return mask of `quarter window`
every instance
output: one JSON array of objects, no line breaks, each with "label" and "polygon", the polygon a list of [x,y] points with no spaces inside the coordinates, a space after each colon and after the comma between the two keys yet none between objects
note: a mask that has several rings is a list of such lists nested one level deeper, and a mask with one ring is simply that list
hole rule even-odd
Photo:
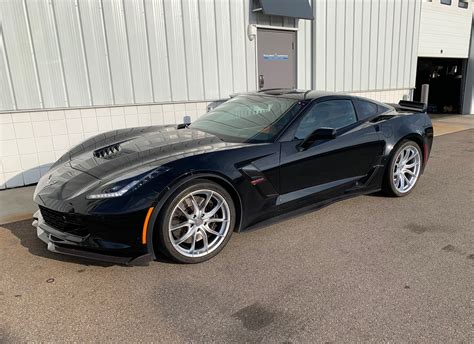
[{"label": "quarter window", "polygon": [[295,133],[295,138],[300,139],[304,139],[316,129],[325,127],[337,129],[342,128],[357,122],[355,111],[351,100],[332,100],[314,104],[303,117]]},{"label": "quarter window", "polygon": [[451,0],[440,0],[441,4],[447,5],[451,5]]},{"label": "quarter window", "polygon": [[458,7],[466,9],[468,8],[468,2],[466,1],[459,0],[458,5]]},{"label": "quarter window", "polygon": [[361,100],[358,99],[354,101],[357,111],[357,113],[359,120],[365,120],[380,114],[390,109],[378,104],[369,101]]}]

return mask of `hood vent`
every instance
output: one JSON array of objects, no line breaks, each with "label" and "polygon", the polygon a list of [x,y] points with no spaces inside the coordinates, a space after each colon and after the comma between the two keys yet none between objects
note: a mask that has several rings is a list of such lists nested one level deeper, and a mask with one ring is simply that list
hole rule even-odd
[{"label": "hood vent", "polygon": [[99,158],[108,159],[112,159],[119,151],[120,153],[120,143],[118,143],[98,149],[93,152],[94,157]]}]

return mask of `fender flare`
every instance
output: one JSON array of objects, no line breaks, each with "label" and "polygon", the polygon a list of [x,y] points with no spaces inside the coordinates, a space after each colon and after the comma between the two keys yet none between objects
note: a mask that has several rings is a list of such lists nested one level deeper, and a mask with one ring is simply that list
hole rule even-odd
[{"label": "fender flare", "polygon": [[207,179],[205,178],[217,179],[223,183],[229,188],[233,190],[233,192],[237,197],[238,204],[235,205],[241,210],[237,212],[240,216],[237,222],[236,231],[240,231],[240,226],[242,222],[243,213],[242,208],[242,201],[240,195],[237,191],[232,183],[226,178],[217,173],[207,172],[191,172],[184,175],[180,178],[176,180],[161,193],[158,198],[153,204],[153,210],[146,227],[146,243],[147,251],[152,254],[153,259],[156,259],[156,255],[153,241],[155,224],[164,205],[169,198],[178,188],[192,180],[197,179]]},{"label": "fender flare", "polygon": [[[426,141],[424,135],[417,132],[413,132],[405,135],[401,137],[389,148],[387,146],[387,150],[385,154],[384,165],[384,176],[385,174],[389,163],[397,147],[405,140],[410,140],[416,143],[419,147],[422,154],[422,161],[424,161],[424,155],[425,153],[423,147]],[[425,166],[423,162],[422,164],[420,174],[423,174]]]}]

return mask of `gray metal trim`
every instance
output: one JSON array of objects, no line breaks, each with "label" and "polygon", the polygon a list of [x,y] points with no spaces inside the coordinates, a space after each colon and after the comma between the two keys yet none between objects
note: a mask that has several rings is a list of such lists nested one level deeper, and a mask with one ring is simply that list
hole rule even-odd
[{"label": "gray metal trim", "polygon": [[109,46],[108,41],[106,27],[104,13],[103,4],[103,0],[98,0],[100,1],[99,6],[99,8],[101,16],[101,20],[103,31],[103,36],[105,44],[106,57],[108,70],[109,74],[109,84],[111,92],[113,104],[116,104],[114,87],[112,77],[110,58]]},{"label": "gray metal trim", "polygon": [[142,0],[144,12],[145,36],[146,35],[147,56],[148,64],[149,64],[150,76],[149,80],[150,82],[151,95],[154,102],[156,100],[153,82],[153,76],[152,78],[153,73],[150,50],[149,38],[148,27],[148,20],[145,0]]},{"label": "gray metal trim", "polygon": [[[173,89],[171,81],[171,69],[170,64],[168,59],[167,67],[168,71],[168,78],[170,94],[170,99],[174,99],[173,94]],[[166,33],[168,31],[168,27],[167,22],[165,17],[163,20],[165,31],[166,51],[169,52],[169,46],[168,37]],[[164,1],[161,1],[162,9],[164,15],[166,12],[165,8]]]},{"label": "gray metal trim", "polygon": [[91,106],[94,104],[93,100],[91,82],[90,80],[88,60],[87,60],[85,44],[84,37],[83,27],[80,9],[79,5],[78,0],[74,0],[75,4],[76,11],[76,15],[79,27],[79,33],[81,41],[82,58],[83,60],[85,70],[85,74],[87,82],[87,87],[88,93],[89,103]]},{"label": "gray metal trim", "polygon": [[[184,59],[186,63],[185,64],[184,66],[186,83],[186,98],[189,98],[190,91],[189,88],[189,78],[188,74],[187,51],[186,46],[184,38],[183,39]],[[180,0],[179,4],[180,8],[181,18],[183,15],[183,0]],[[185,29],[184,24],[184,20],[182,20],[181,23],[183,34],[184,37]]]},{"label": "gray metal trim", "polygon": [[3,34],[3,29],[1,25],[0,26],[0,37],[3,49],[3,58],[5,62],[6,69],[8,81],[11,97],[13,101],[14,109],[18,109],[15,92],[14,91],[13,83],[12,79],[10,66],[8,58],[8,55],[6,51],[6,46]]},{"label": "gray metal trim", "polygon": [[44,109],[44,101],[43,94],[40,82],[38,67],[37,62],[31,30],[29,15],[26,0],[23,0],[22,5],[23,3],[23,10],[27,27],[28,37],[30,49],[31,57],[32,57],[33,65],[37,87],[40,103],[40,107]]},{"label": "gray metal trim", "polygon": [[[290,1],[280,0],[259,0],[260,5],[263,14],[273,16],[280,16],[313,20],[314,20],[313,11],[311,6],[307,0],[294,0]],[[254,10],[259,10],[260,8]]]},{"label": "gray metal trim", "polygon": [[129,63],[129,69],[130,85],[132,93],[132,100],[134,104],[135,102],[135,90],[133,76],[132,63],[130,51],[129,40],[128,25],[127,21],[126,14],[125,0],[122,0],[122,4],[123,16],[125,32],[126,42],[127,54]]},{"label": "gray metal trim", "polygon": [[59,57],[60,63],[61,75],[65,100],[66,105],[68,108],[70,103],[66,80],[64,66],[64,61],[61,49],[61,46],[59,38],[58,31],[56,16],[54,5],[53,1],[48,2],[52,12],[52,14],[54,31],[56,43],[57,52]]}]

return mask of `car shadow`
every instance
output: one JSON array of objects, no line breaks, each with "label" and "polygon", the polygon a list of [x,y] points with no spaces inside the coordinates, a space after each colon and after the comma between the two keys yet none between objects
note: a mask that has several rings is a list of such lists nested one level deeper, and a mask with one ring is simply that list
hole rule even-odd
[{"label": "car shadow", "polygon": [[[32,225],[33,218],[4,224],[1,224],[0,227],[7,229],[16,237],[20,240],[20,244],[28,250],[33,255],[53,260],[90,266],[110,267],[113,266],[129,267],[142,266],[148,266],[150,262],[142,262],[144,263],[137,262],[130,265],[118,264],[91,260],[83,258],[59,254],[48,251],[46,244],[36,237],[36,231]],[[163,264],[176,264],[176,263],[160,252],[157,252],[154,261],[155,262]]]},{"label": "car shadow", "polygon": [[18,221],[0,225],[0,227],[7,229],[16,237],[20,240],[20,244],[28,250],[33,255],[53,260],[90,266],[110,267],[119,264],[115,264],[103,262],[98,262],[82,258],[58,254],[48,251],[46,244],[36,237],[36,231],[31,224],[34,219],[29,219],[27,220]]},{"label": "car shadow", "polygon": [[365,196],[375,197],[379,197],[384,198],[391,197],[389,196],[382,191],[378,191],[378,192],[368,194]]}]

